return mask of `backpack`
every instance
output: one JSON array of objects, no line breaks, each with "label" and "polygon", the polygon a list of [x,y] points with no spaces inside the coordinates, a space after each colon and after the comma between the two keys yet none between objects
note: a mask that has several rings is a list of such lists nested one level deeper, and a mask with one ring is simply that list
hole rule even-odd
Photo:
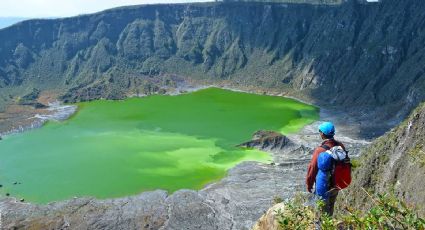
[{"label": "backpack", "polygon": [[328,154],[332,157],[333,161],[333,168],[331,174],[332,180],[331,180],[333,187],[334,187],[339,190],[347,188],[350,184],[352,179],[351,176],[351,164],[350,159],[348,155],[348,152],[344,150],[341,146],[335,146],[331,148],[327,145],[323,145],[322,148],[324,148]]}]

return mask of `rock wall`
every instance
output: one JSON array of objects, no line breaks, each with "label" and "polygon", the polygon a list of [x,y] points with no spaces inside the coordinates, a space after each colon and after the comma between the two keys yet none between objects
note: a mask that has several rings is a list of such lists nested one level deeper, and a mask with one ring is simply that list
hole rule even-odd
[{"label": "rock wall", "polygon": [[114,9],[95,14],[63,19],[45,20],[31,20],[0,30],[0,104],[8,102],[11,98],[24,95],[33,87],[43,90],[50,89],[61,89],[63,100],[74,101],[101,98],[121,98],[131,91],[146,90],[152,82],[159,87],[169,83],[168,79],[152,80],[168,74],[173,74],[211,82],[223,82],[241,87],[254,86],[275,89],[321,105],[343,107],[356,112],[359,117],[374,108],[377,112],[372,116],[385,122],[391,118],[399,121],[413,108],[425,98],[424,56],[425,24],[424,2],[413,0],[388,0],[380,3],[361,4],[356,1],[349,1],[336,5],[306,4],[290,4],[247,2],[132,6]]},{"label": "rock wall", "polygon": [[[404,122],[376,140],[366,148],[361,151],[360,163],[354,170],[352,183],[346,190],[342,190],[339,194],[336,205],[336,215],[340,208],[344,209],[348,205],[355,209],[362,211],[368,211],[371,205],[375,205],[371,196],[378,194],[393,194],[415,209],[420,216],[425,216],[425,193],[423,189],[425,186],[423,178],[425,174],[425,104],[423,103],[417,108],[416,108]],[[284,210],[284,204],[280,203],[270,208],[257,222],[253,229],[256,230],[266,229],[271,230],[280,228],[276,221],[276,210],[280,209]]]},{"label": "rock wall", "polygon": [[386,135],[373,142],[362,154],[360,161],[360,165],[353,175],[354,181],[347,193],[340,199],[353,203],[355,207],[362,209],[366,209],[371,202],[366,192],[373,194],[376,193],[393,193],[399,198],[416,207],[421,215],[425,215],[425,183],[423,177],[425,174],[425,104],[422,104],[400,125],[387,133]]},{"label": "rock wall", "polygon": [[251,230],[276,230],[280,229],[276,213],[277,215],[278,211],[283,212],[286,206],[282,203],[278,203],[268,210],[258,221]]}]

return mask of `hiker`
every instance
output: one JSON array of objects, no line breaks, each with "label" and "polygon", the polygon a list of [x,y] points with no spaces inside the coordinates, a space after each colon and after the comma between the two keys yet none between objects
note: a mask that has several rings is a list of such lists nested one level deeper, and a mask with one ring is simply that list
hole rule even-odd
[{"label": "hiker", "polygon": [[322,213],[326,213],[330,218],[333,214],[334,206],[339,190],[340,190],[348,186],[351,181],[351,165],[349,162],[348,152],[346,152],[344,145],[334,139],[335,131],[334,125],[330,122],[325,122],[319,125],[319,132],[323,141],[321,145],[315,149],[311,160],[308,166],[308,171],[306,179],[307,190],[311,193],[313,192],[313,187],[315,184],[315,188],[314,192],[316,197],[324,201],[325,205],[322,209]]}]

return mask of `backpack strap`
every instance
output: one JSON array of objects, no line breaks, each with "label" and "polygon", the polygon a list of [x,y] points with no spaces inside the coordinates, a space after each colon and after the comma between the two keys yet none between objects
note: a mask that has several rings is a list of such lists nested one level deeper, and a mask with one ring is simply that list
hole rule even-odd
[{"label": "backpack strap", "polygon": [[319,147],[321,147],[326,150],[326,151],[332,149],[327,145],[324,144]]}]

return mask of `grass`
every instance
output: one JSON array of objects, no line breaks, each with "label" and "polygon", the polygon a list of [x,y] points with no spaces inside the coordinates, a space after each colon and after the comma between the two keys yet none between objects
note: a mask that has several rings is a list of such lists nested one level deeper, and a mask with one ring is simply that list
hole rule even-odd
[{"label": "grass", "polygon": [[390,194],[379,194],[371,195],[364,188],[362,192],[367,193],[368,201],[373,203],[372,207],[365,212],[360,211],[352,207],[348,204],[343,205],[343,209],[332,218],[328,216],[320,214],[320,209],[324,203],[320,201],[314,206],[306,206],[307,198],[302,195],[298,195],[293,199],[285,203],[285,209],[276,211],[276,216],[281,229],[315,229],[315,225],[320,224],[322,230],[345,229],[368,229],[372,230],[385,229],[416,229],[421,230],[425,229],[425,220],[417,214],[416,210],[410,205]]}]

